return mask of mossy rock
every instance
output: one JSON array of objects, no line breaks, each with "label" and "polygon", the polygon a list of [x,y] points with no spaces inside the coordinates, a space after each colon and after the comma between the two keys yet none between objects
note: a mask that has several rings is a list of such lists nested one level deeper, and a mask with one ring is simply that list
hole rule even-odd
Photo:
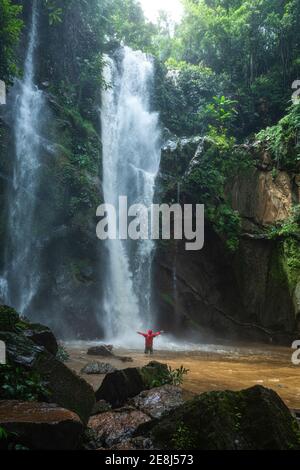
[{"label": "mossy rock", "polygon": [[125,404],[128,399],[139,395],[142,391],[153,388],[155,382],[158,383],[161,379],[166,377],[168,370],[167,365],[156,362],[152,362],[142,368],[129,368],[111,373],[106,375],[102,384],[96,394],[97,401],[104,400],[111,404],[114,409]]},{"label": "mossy rock", "polygon": [[5,305],[1,305],[0,308],[0,331],[8,332],[12,332],[15,331],[16,327],[20,320],[19,316],[15,309]]},{"label": "mossy rock", "polygon": [[82,422],[86,424],[89,418],[95,403],[95,395],[91,386],[52,355],[42,346],[37,345],[22,333],[0,332],[0,340],[5,341],[8,360],[10,364],[20,367],[23,367],[38,374],[42,378],[49,393],[49,401],[76,413],[81,418]]},{"label": "mossy rock", "polygon": [[153,388],[157,384],[163,384],[165,379],[169,376],[169,372],[167,364],[163,364],[156,361],[152,361],[147,365],[140,369],[140,372],[145,389],[149,389]]},{"label": "mossy rock", "polygon": [[300,430],[296,421],[292,416],[289,410],[278,395],[273,391],[260,386],[255,387],[239,392],[226,391],[204,393],[161,418],[141,426],[136,432],[136,436],[146,436],[151,438],[155,448],[173,450],[275,450],[300,449]]}]

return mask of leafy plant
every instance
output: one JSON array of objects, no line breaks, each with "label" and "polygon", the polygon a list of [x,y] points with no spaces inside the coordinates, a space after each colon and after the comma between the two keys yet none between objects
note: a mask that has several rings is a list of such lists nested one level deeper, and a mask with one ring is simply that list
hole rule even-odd
[{"label": "leafy plant", "polygon": [[196,441],[190,430],[184,423],[180,423],[177,428],[172,439],[172,442],[175,448],[180,450],[191,449],[196,447]]},{"label": "leafy plant", "polygon": [[20,451],[29,450],[28,448],[19,443],[17,443],[18,439],[18,433],[8,432],[2,427],[0,427],[0,450],[7,450]]},{"label": "leafy plant", "polygon": [[48,8],[49,22],[50,26],[52,26],[62,22],[63,10],[63,9],[57,6],[55,0],[44,0],[47,10]]},{"label": "leafy plant", "polygon": [[295,170],[300,161],[300,104],[292,106],[285,117],[281,119],[277,125],[263,130],[258,133],[257,138],[270,152],[271,156],[278,167],[285,167],[291,170]]},{"label": "leafy plant", "polygon": [[183,384],[184,378],[189,372],[190,371],[182,366],[179,368],[175,369],[169,368],[169,376],[170,384],[173,385],[178,386]]},{"label": "leafy plant", "polygon": [[173,385],[177,386],[182,385],[184,378],[184,376],[188,374],[189,370],[181,366],[181,367],[177,369],[173,369],[169,366],[168,369],[165,373],[161,374],[159,378],[157,378],[151,382],[151,386],[152,388],[159,387],[166,385]]},{"label": "leafy plant", "polygon": [[290,217],[286,219],[282,222],[272,226],[268,230],[268,235],[270,239],[283,238],[294,236],[300,238],[300,205],[297,205],[292,208],[291,212]]},{"label": "leafy plant", "polygon": [[0,425],[0,441],[5,440],[7,439],[8,435],[7,431],[2,427]]},{"label": "leafy plant", "polygon": [[233,122],[236,118],[237,114],[236,106],[238,101],[231,100],[223,95],[220,97],[217,96],[213,97],[213,101],[206,106],[204,112],[204,119],[208,122],[209,135],[215,137],[219,135],[226,138],[230,132]]},{"label": "leafy plant", "polygon": [[47,398],[50,393],[40,375],[34,372],[26,370],[20,367],[16,367],[11,365],[0,366],[0,398],[3,400],[13,400],[36,401]]},{"label": "leafy plant", "polygon": [[23,22],[21,18],[22,6],[16,5],[10,0],[0,0],[0,80],[12,80],[18,71],[16,56],[16,47],[18,43],[23,25]]}]

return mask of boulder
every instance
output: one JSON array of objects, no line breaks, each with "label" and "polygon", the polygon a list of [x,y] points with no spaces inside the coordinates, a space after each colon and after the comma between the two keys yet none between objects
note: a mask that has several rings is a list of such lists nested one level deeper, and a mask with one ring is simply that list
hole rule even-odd
[{"label": "boulder", "polygon": [[233,392],[229,391],[204,393],[157,420],[141,425],[135,435],[149,437],[157,449],[178,450],[277,450],[300,449],[300,431],[297,422],[279,396],[273,391],[260,386],[255,387],[239,392]]},{"label": "boulder", "polygon": [[116,356],[113,352],[113,346],[111,345],[99,345],[101,346],[97,346],[89,348],[87,352],[87,355],[113,358],[117,359],[124,363],[129,362],[133,362],[133,360],[131,357],[121,356]]},{"label": "boulder", "polygon": [[44,346],[51,354],[56,355],[58,350],[57,342],[55,337],[51,330],[47,327],[39,324],[33,324],[24,319],[20,318],[19,314],[12,308],[1,304],[0,309],[0,331],[3,332],[17,333],[24,334],[28,337],[35,343],[40,346]]},{"label": "boulder", "polygon": [[129,368],[124,370],[120,370],[110,374],[107,374],[104,379],[102,384],[96,393],[96,401],[103,400],[108,402],[115,408],[122,406],[127,400],[127,399],[135,396],[145,389],[145,386],[142,377],[138,368]]},{"label": "boulder", "polygon": [[[33,403],[14,401],[4,401],[0,403],[0,425],[8,434],[8,440],[14,444],[18,444],[31,450],[74,450],[77,448],[84,429],[82,422],[76,414],[68,410],[61,408],[54,404],[40,403]],[[1,445],[6,445],[4,440]]]},{"label": "boulder", "polygon": [[114,356],[113,351],[112,353],[113,347],[114,346],[108,345],[99,345],[101,346],[97,346],[89,348],[87,352],[88,355],[97,356],[107,357],[111,357]]},{"label": "boulder", "polygon": [[52,332],[49,328],[39,324],[29,324],[27,329],[24,330],[24,335],[30,339],[36,344],[42,346],[49,352],[56,357],[58,350],[58,344],[56,338]]},{"label": "boulder", "polygon": [[164,385],[166,386],[156,388],[146,391],[141,392],[138,396],[132,399],[133,405],[141,411],[153,418],[160,418],[163,414],[181,406],[184,402],[183,397],[183,392],[181,388],[176,386],[168,385]]},{"label": "boulder", "polygon": [[126,356],[116,356],[114,357],[124,363],[131,363],[133,362],[133,358]]},{"label": "boulder", "polygon": [[96,402],[94,406],[92,411],[91,416],[93,416],[110,411],[112,408],[110,404],[104,400],[99,400],[101,401]]},{"label": "boulder", "polygon": [[142,368],[129,368],[106,375],[102,384],[96,393],[96,400],[104,400],[108,402],[115,408],[122,406],[128,399],[136,396],[144,390],[152,388],[156,382],[158,383],[168,372],[168,366],[157,362],[152,362]]},{"label": "boulder", "polygon": [[65,365],[51,354],[42,346],[38,346],[24,335],[20,334],[0,332],[0,339],[6,343],[7,356],[10,362],[15,365],[24,367],[40,375],[45,382],[50,394],[50,398],[52,402],[56,403],[60,406],[76,413],[85,424],[88,420],[91,412],[95,403],[95,397],[94,392],[91,386]]},{"label": "boulder", "polygon": [[117,369],[110,364],[108,363],[92,362],[94,363],[87,364],[81,371],[81,373],[89,375],[106,375],[106,374],[115,372]]},{"label": "boulder", "polygon": [[96,442],[98,447],[110,448],[123,442],[129,439],[140,425],[149,421],[150,419],[148,416],[140,411],[133,408],[126,408],[115,411],[112,411],[95,416],[90,419],[88,425],[96,434]]},{"label": "boulder", "polygon": [[169,377],[169,372],[168,365],[160,363],[156,361],[151,361],[149,364],[139,369],[144,385],[144,390],[153,388],[159,386],[167,381]]}]

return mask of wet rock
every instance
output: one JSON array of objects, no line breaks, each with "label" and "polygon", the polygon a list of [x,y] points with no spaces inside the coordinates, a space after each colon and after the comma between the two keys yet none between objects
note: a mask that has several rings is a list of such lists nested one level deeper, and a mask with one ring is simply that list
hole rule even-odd
[{"label": "wet rock", "polygon": [[58,350],[58,344],[54,335],[50,329],[42,325],[38,324],[30,324],[28,329],[24,330],[25,336],[32,340],[35,344],[42,346],[49,352],[56,357]]},{"label": "wet rock", "polygon": [[50,391],[50,397],[52,402],[56,403],[60,406],[76,413],[85,424],[88,420],[91,412],[95,403],[95,397],[94,392],[91,386],[52,355],[43,346],[38,346],[32,341],[24,335],[20,334],[0,332],[0,339],[6,343],[7,356],[11,363],[20,366],[38,373],[46,384],[47,389]]},{"label": "wet rock", "polygon": [[152,361],[147,365],[140,369],[140,373],[142,377],[144,385],[144,390],[153,388],[157,386],[157,384],[163,383],[169,376],[169,372],[168,365],[156,361]]},{"label": "wet rock", "polygon": [[97,346],[89,348],[87,352],[88,355],[97,356],[109,357],[114,356],[113,352],[113,346],[109,345],[99,345],[101,346]]},{"label": "wet rock", "polygon": [[180,406],[184,403],[183,396],[183,392],[181,388],[175,386],[167,385],[162,387],[151,389],[153,390],[145,391],[141,392],[138,396],[132,399],[134,406],[145,413],[153,418],[160,418],[163,414],[176,408]]},{"label": "wet rock", "polygon": [[74,413],[65,409],[61,408],[54,404],[40,403],[31,403],[15,401],[4,401],[0,403],[0,426],[7,432],[14,443],[19,444],[31,450],[72,450],[77,449],[84,427],[78,416]]},{"label": "wet rock", "polygon": [[89,375],[106,375],[106,374],[115,372],[117,369],[110,364],[108,363],[93,362],[85,366],[81,371],[81,373]]},{"label": "wet rock", "polygon": [[124,445],[124,441],[127,441],[141,424],[148,422],[151,419],[145,414],[140,411],[132,409],[119,410],[105,413],[92,417],[89,421],[88,425],[95,433],[96,431],[98,448],[103,447],[110,448],[121,443]]},{"label": "wet rock", "polygon": [[45,347],[51,354],[56,355],[58,348],[57,342],[55,337],[51,330],[47,327],[39,324],[33,324],[25,319],[20,317],[16,310],[8,306],[0,305],[0,331],[3,332],[16,333],[23,334],[32,340],[36,344]]},{"label": "wet rock", "polygon": [[110,403],[114,409],[123,405],[129,397],[131,398],[139,394],[145,387],[139,369],[135,368],[128,368],[128,369],[117,371],[111,374],[106,375],[102,384],[96,394],[97,401],[104,400]]},{"label": "wet rock", "polygon": [[112,408],[110,404],[104,400],[99,400],[101,401],[96,402],[93,408],[91,415],[92,416],[107,412],[111,410]]},{"label": "wet rock", "polygon": [[136,437],[138,438],[131,438],[121,442],[118,444],[111,447],[110,450],[122,451],[133,450],[152,450],[154,449],[152,441],[150,439],[146,439],[141,437]]},{"label": "wet rock", "polygon": [[150,438],[156,448],[160,449],[177,450],[275,450],[300,449],[299,430],[297,422],[279,396],[273,391],[260,386],[255,387],[239,392],[233,392],[229,391],[204,393],[167,414],[160,419],[143,425],[136,431],[136,435]]},{"label": "wet rock", "polygon": [[133,362],[133,358],[126,356],[116,356],[117,359],[124,363],[131,363]]},{"label": "wet rock", "polygon": [[279,171],[275,179],[272,172],[260,171],[254,168],[252,168],[243,173],[238,175],[230,185],[230,197],[233,209],[238,211],[243,218],[252,220],[259,225],[263,225],[274,224],[288,218],[291,210],[293,201],[292,180],[291,176],[286,171]]},{"label": "wet rock", "polygon": [[114,409],[115,408],[122,406],[128,399],[136,396],[144,390],[152,388],[154,383],[159,381],[168,371],[167,365],[156,362],[152,362],[142,368],[130,368],[123,370],[117,371],[111,374],[107,374],[102,384],[96,394],[96,399],[99,400],[103,399],[110,403]]}]

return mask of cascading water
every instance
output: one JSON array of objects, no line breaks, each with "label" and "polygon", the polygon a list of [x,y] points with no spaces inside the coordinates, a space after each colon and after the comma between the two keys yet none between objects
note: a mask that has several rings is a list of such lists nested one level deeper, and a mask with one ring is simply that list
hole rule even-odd
[{"label": "cascading water", "polygon": [[32,16],[27,53],[25,59],[23,80],[15,84],[15,99],[13,107],[14,121],[15,155],[13,170],[13,179],[8,196],[8,226],[6,264],[5,271],[1,284],[2,286],[1,293],[6,303],[13,306],[21,313],[26,314],[37,291],[39,280],[38,241],[35,224],[36,217],[35,208],[35,203],[39,186],[40,158],[41,139],[40,135],[41,121],[41,113],[44,105],[43,94],[34,84],[35,76],[35,52],[37,44],[37,25],[38,21],[37,0],[33,0]]},{"label": "cascading water", "polygon": [[[160,159],[160,132],[158,122],[159,118],[157,113],[151,112],[150,107],[151,86],[153,82],[154,70],[152,59],[144,54],[126,47],[118,53],[123,55],[121,60],[108,59],[104,77],[111,86],[103,92],[102,107],[103,183],[104,199],[106,203],[111,204],[118,210],[120,196],[128,196],[128,206],[135,204],[143,204],[148,207],[153,203],[155,180],[159,169]],[[123,343],[132,344],[135,332],[139,328],[151,326],[151,268],[154,243],[150,240],[137,241],[123,240],[107,240],[108,258],[104,301],[105,325],[107,338],[119,338]]]}]

